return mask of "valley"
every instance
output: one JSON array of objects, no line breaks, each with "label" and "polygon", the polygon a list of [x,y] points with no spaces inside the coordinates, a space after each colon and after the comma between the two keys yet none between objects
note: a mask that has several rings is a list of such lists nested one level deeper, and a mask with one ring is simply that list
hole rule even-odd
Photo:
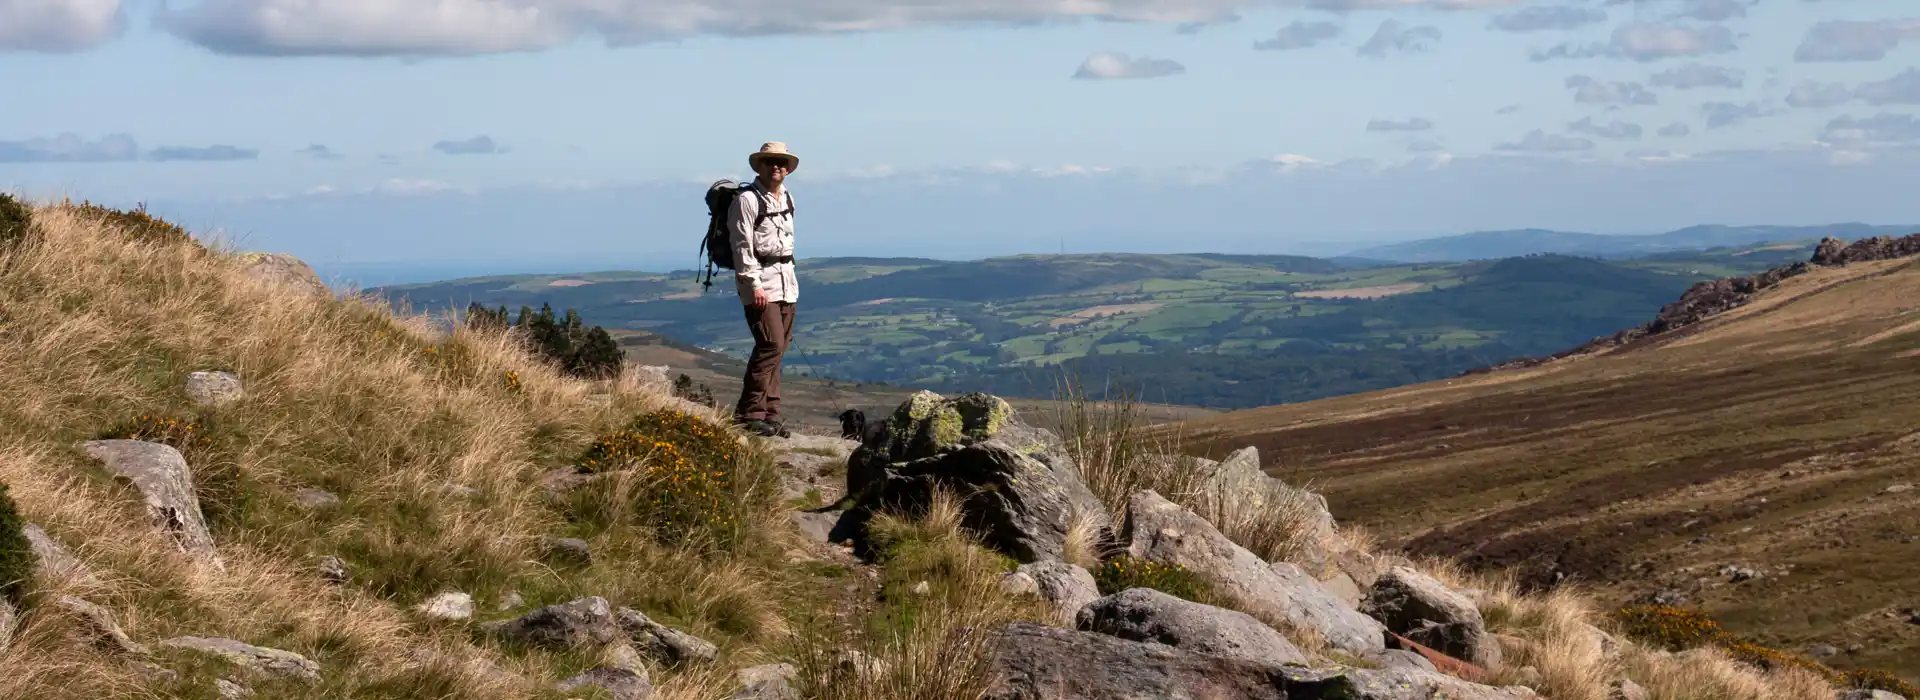
[{"label": "valley", "polygon": [[[1294,402],[1431,380],[1523,355],[1551,353],[1640,322],[1697,281],[1755,272],[1807,256],[1812,239],[1611,260],[1545,255],[1465,262],[1397,264],[1284,256],[1174,255],[1031,255],[958,262],[911,258],[802,259],[802,305],[787,374],[953,391],[984,390],[1007,396],[1048,398],[1061,377],[1131,381],[1155,402],[1226,409]],[[371,290],[414,309],[463,309],[467,306],[572,308],[612,332],[649,332],[734,358],[743,358],[750,345],[726,271],[704,292],[693,271],[488,277]]]},{"label": "valley", "polygon": [[1369,528],[1384,545],[1482,567],[1514,567],[1525,582],[1538,586],[1574,584],[1595,589],[1611,604],[1660,602],[1701,608],[1735,630],[1840,667],[1920,670],[1920,623],[1914,617],[1913,587],[1920,565],[1920,376],[1920,261],[1909,257],[1818,267],[1755,294],[1750,302],[1696,324],[1545,363],[1300,404],[1225,413],[1179,424],[1193,453],[1218,455],[1243,444],[1257,445],[1266,471],[1325,493],[1339,519]]}]

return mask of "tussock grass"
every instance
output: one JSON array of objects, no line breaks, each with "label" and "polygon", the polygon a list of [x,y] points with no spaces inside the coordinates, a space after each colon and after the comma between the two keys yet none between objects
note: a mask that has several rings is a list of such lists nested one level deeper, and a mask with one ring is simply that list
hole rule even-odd
[{"label": "tussock grass", "polygon": [[882,583],[882,605],[858,624],[815,623],[806,630],[797,650],[801,692],[811,700],[895,700],[978,697],[991,682],[992,632],[1000,626],[1018,621],[1047,622],[1053,613],[1040,601],[1009,596],[1000,589],[1000,578],[1016,566],[1012,560],[988,549],[962,526],[962,512],[953,494],[938,490],[926,505],[913,514],[887,511],[876,514],[868,526],[886,569]]},{"label": "tussock grass", "polygon": [[[205,696],[213,674],[239,671],[168,652],[152,660],[181,671],[179,681],[151,681],[133,661],[100,645],[76,642],[85,625],[45,601],[67,593],[107,607],[135,640],[147,645],[180,635],[221,636],[303,654],[323,666],[323,683],[259,682],[254,689],[277,698],[534,697],[579,659],[505,651],[466,624],[428,622],[410,609],[425,598],[453,589],[474,595],[479,619],[514,616],[528,608],[496,611],[494,603],[516,593],[530,606],[598,594],[738,650],[789,636],[788,615],[808,604],[786,580],[768,460],[747,448],[721,495],[733,535],[665,543],[609,505],[583,519],[571,501],[546,497],[534,483],[543,472],[572,463],[596,439],[648,411],[683,406],[630,372],[602,382],[573,379],[537,361],[509,335],[394,311],[373,298],[304,295],[245,274],[238,259],[215,246],[180,239],[159,223],[58,204],[33,210],[33,235],[0,253],[0,473],[25,520],[40,525],[85,564],[89,575],[41,576],[29,585],[19,633],[3,657],[0,698]],[[141,437],[177,445],[186,456],[225,570],[197,566],[151,525],[136,491],[113,481],[75,445],[104,436]],[[203,408],[182,389],[189,372],[227,370],[243,378],[246,395],[234,404]],[[582,536],[595,548],[595,565],[575,571],[542,557],[541,536]],[[351,580],[343,587],[322,580],[315,562],[323,554],[344,558]],[[295,499],[301,488],[332,492],[340,504],[311,508]],[[655,674],[665,688],[697,685]],[[171,431],[140,432],[140,426],[172,425]]]}]

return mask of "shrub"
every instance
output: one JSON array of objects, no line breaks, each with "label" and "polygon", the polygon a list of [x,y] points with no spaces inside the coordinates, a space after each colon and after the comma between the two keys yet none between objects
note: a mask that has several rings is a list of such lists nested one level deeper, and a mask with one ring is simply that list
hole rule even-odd
[{"label": "shrub", "polygon": [[1667,606],[1627,606],[1618,610],[1612,616],[1626,635],[1646,643],[1655,645],[1670,651],[1680,651],[1710,645],[1720,645],[1731,641],[1730,637],[1717,622],[1703,612]]},{"label": "shrub", "polygon": [[1210,586],[1197,574],[1177,564],[1172,565],[1126,556],[1105,561],[1095,572],[1096,583],[1101,595],[1110,595],[1132,588],[1149,588],[1186,600],[1211,604],[1214,596]]},{"label": "shrub", "polygon": [[32,576],[37,561],[30,542],[24,532],[25,522],[9,492],[9,485],[0,482],[0,594],[16,603],[20,601]]},{"label": "shrub", "polygon": [[739,445],[730,434],[696,417],[680,411],[660,410],[639,415],[621,430],[600,438],[576,460],[576,467],[593,472],[633,470],[640,480],[628,503],[640,521],[654,525],[662,535],[676,539],[697,531],[720,529],[731,525],[736,515],[733,501],[735,473],[744,456]]},{"label": "shrub", "polygon": [[1841,676],[1840,685],[1846,689],[1880,690],[1894,693],[1907,698],[1920,698],[1920,688],[1906,682],[1886,671],[1866,669],[1862,669],[1847,672]]},{"label": "shrub", "polygon": [[0,251],[10,248],[27,237],[32,218],[32,210],[30,206],[5,193],[0,192]]},{"label": "shrub", "polygon": [[624,353],[606,330],[599,326],[586,327],[576,310],[568,309],[564,316],[557,318],[549,304],[544,304],[538,312],[523,306],[517,320],[509,322],[505,306],[490,310],[476,302],[469,305],[465,318],[465,325],[476,330],[517,332],[528,351],[570,376],[587,379],[607,379],[619,375],[624,361]]},{"label": "shrub", "polygon": [[202,426],[190,419],[149,414],[142,414],[100,432],[96,437],[103,440],[119,439],[155,442],[168,445],[184,453],[190,452],[199,445],[203,433]]},{"label": "shrub", "polygon": [[1800,655],[1792,654],[1744,640],[1727,643],[1723,647],[1730,657],[1738,661],[1766,670],[1783,670],[1795,668],[1811,671],[1830,680],[1834,679],[1837,674],[1831,669],[1813,659]]},{"label": "shrub", "polygon": [[60,207],[71,211],[81,217],[91,219],[104,228],[124,233],[127,237],[136,241],[169,245],[189,244],[200,247],[187,230],[162,218],[148,214],[144,203],[140,203],[131,211],[111,208],[85,201],[78,205],[63,201]]}]

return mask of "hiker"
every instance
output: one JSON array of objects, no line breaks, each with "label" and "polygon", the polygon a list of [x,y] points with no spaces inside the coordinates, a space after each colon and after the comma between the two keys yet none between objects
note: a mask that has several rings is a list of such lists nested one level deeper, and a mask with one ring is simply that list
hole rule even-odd
[{"label": "hiker", "polygon": [[753,184],[741,190],[727,209],[726,224],[737,288],[754,341],[734,419],[747,430],[765,436],[790,436],[781,419],[780,375],[783,356],[791,342],[798,289],[793,259],[794,245],[793,201],[784,181],[798,167],[799,159],[780,141],[765,142],[758,152],[750,154],[747,161],[756,174]]}]

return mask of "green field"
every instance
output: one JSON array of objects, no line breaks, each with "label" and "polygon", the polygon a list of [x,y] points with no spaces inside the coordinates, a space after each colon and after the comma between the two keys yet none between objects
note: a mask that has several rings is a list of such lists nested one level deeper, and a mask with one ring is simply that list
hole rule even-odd
[{"label": "green field", "polygon": [[[1620,260],[1543,255],[1487,261],[1349,267],[1322,259],[1289,256],[1129,255],[1019,256],[960,262],[914,259],[833,258],[801,260],[801,297],[789,370],[849,380],[953,390],[980,388],[1016,394],[1040,371],[1133,375],[1174,401],[1237,408],[1276,400],[1299,400],[1440,377],[1513,357],[1555,352],[1645,321],[1695,282],[1758,271],[1807,256],[1811,241]],[[389,298],[427,305],[576,308],[587,321],[614,329],[644,329],[738,358],[752,347],[730,284],[723,281],[703,294],[693,273],[613,273],[491,277],[380,289]]]}]

